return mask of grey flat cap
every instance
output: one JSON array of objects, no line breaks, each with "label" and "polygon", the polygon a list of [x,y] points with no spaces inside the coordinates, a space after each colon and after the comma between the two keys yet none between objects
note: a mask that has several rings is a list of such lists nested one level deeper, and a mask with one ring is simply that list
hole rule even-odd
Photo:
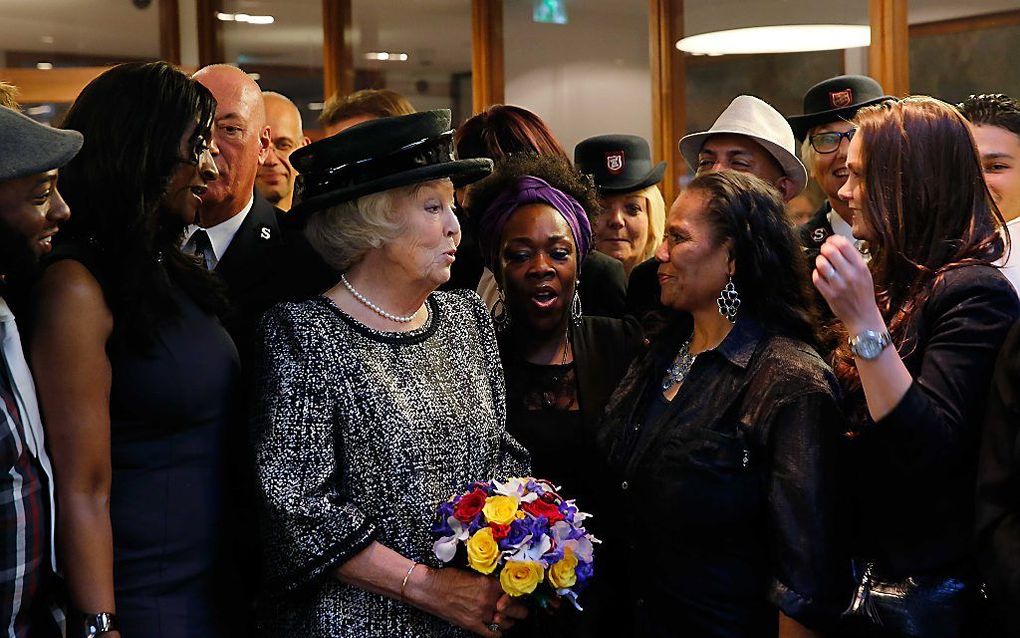
[{"label": "grey flat cap", "polygon": [[12,179],[45,172],[66,165],[77,153],[83,145],[83,136],[77,131],[56,129],[36,122],[27,116],[5,107],[0,107],[0,181]]}]

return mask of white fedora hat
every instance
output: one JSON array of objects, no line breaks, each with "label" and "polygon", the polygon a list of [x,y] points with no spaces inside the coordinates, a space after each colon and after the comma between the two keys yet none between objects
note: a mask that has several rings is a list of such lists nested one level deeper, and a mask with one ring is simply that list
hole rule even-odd
[{"label": "white fedora hat", "polygon": [[679,143],[680,152],[693,171],[697,169],[698,156],[706,140],[713,135],[722,134],[744,135],[756,141],[778,161],[787,177],[793,180],[796,186],[796,193],[800,193],[807,184],[807,171],[795,152],[795,137],[787,120],[773,107],[761,99],[747,95],[741,95],[736,97],[717,119],[709,130],[684,136]]}]

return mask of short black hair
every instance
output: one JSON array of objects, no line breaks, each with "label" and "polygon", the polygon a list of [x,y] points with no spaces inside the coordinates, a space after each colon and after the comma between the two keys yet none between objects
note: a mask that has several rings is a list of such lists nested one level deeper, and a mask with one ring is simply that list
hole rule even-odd
[{"label": "short black hair", "polygon": [[482,217],[495,199],[514,185],[519,178],[529,176],[540,178],[555,188],[574,198],[582,206],[592,224],[602,211],[597,191],[592,180],[575,169],[569,161],[558,156],[522,153],[508,156],[495,162],[493,174],[470,187],[469,209],[472,217],[477,220]]},{"label": "short black hair", "polygon": [[989,94],[971,95],[961,103],[957,107],[966,119],[976,125],[987,125],[996,126],[1007,130],[1020,137],[1020,102],[1005,94]]}]

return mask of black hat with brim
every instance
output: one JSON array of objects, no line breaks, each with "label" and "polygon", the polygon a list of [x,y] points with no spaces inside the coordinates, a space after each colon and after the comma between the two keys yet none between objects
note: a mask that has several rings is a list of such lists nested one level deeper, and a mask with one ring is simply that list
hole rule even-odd
[{"label": "black hat with brim", "polygon": [[295,202],[290,215],[301,216],[367,195],[403,186],[445,178],[451,179],[456,187],[468,185],[492,173],[493,161],[483,158],[460,160],[456,158],[449,110],[434,110],[402,116],[376,119],[356,125],[337,134],[296,150],[291,154],[291,162],[299,173],[295,190]]},{"label": "black hat with brim", "polygon": [[578,170],[590,176],[601,194],[619,194],[637,191],[661,182],[667,162],[662,162],[653,165],[648,142],[639,136],[613,134],[593,137],[583,140],[576,145],[574,151],[574,163]]},{"label": "black hat with brim", "polygon": [[880,84],[870,77],[861,75],[844,75],[822,81],[810,88],[804,96],[803,105],[804,114],[786,118],[790,125],[797,139],[803,141],[811,128],[819,125],[852,118],[860,108],[890,100],[896,100],[891,96],[885,95]]},{"label": "black hat with brim", "polygon": [[57,129],[39,123],[12,109],[0,106],[0,181],[18,178],[45,172],[63,167],[76,155],[83,145],[83,136],[77,131]]}]

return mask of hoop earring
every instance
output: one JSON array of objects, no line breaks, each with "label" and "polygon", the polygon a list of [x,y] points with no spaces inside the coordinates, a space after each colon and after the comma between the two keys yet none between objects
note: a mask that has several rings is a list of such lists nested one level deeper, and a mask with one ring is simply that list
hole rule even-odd
[{"label": "hoop earring", "polygon": [[575,284],[575,288],[571,306],[571,320],[574,326],[575,327],[579,328],[581,324],[583,315],[581,301],[579,295],[578,288],[580,283],[579,279]]},{"label": "hoop earring", "polygon": [[508,307],[505,302],[503,291],[498,288],[498,298],[491,310],[490,313],[496,331],[500,333],[506,332],[510,328],[512,321],[511,315]]},{"label": "hoop earring", "polygon": [[729,275],[727,283],[720,293],[717,299],[717,303],[720,315],[728,319],[731,323],[735,323],[737,314],[741,303],[739,294],[734,284],[732,275]]}]

